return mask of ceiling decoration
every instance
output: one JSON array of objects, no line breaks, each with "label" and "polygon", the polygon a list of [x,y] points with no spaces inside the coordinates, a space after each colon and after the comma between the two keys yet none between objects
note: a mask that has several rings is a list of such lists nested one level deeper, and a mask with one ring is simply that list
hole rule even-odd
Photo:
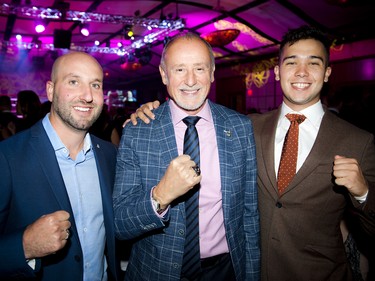
[{"label": "ceiling decoration", "polygon": [[226,29],[224,30],[220,30],[211,32],[207,34],[201,35],[201,37],[205,39],[212,47],[223,47],[236,39],[240,33],[240,30],[234,29]]},{"label": "ceiling decoration", "polygon": [[[89,12],[77,11],[73,11],[65,9],[55,9],[46,7],[26,6],[19,6],[4,4],[0,5],[0,15],[11,16],[15,16],[36,19],[36,33],[43,33],[46,27],[42,24],[48,20],[53,21],[63,21],[78,22],[80,27],[80,33],[85,36],[89,36],[88,23],[94,22],[105,23],[120,25],[124,25],[124,30],[129,37],[130,32],[126,28],[135,28],[136,26],[145,27],[147,31],[139,40],[135,40],[132,32],[129,39],[134,40],[131,44],[127,45],[119,45],[114,48],[108,46],[100,47],[103,42],[96,42],[96,46],[89,47],[77,45],[71,46],[69,40],[64,41],[68,41],[67,45],[62,45],[56,46],[56,37],[53,44],[42,44],[40,41],[34,40],[28,43],[18,40],[12,42],[11,40],[1,42],[1,47],[14,47],[28,49],[34,48],[41,49],[47,49],[52,50],[60,48],[65,48],[79,51],[109,53],[114,53],[120,56],[128,55],[130,53],[161,38],[162,39],[169,35],[173,31],[181,29],[185,26],[183,19],[151,18],[144,18],[137,16],[131,16],[113,15]],[[59,34],[54,36],[60,37],[71,38],[71,32],[67,31],[66,35]],[[70,5],[64,5],[66,8]]]},{"label": "ceiling decoration", "polygon": [[[375,39],[375,30],[372,26],[375,12],[374,0],[235,0],[79,0],[0,0],[0,73],[31,72],[35,69],[49,71],[54,59],[70,49],[91,53],[102,65],[108,82],[119,87],[160,78],[158,69],[164,44],[172,37],[181,32],[191,31],[207,38],[213,45],[217,71],[224,67],[244,66],[249,63],[269,60],[278,56],[278,47],[283,34],[290,29],[306,24],[318,26],[334,40],[333,58],[345,59],[349,56],[374,56],[375,50],[362,42]],[[45,32],[37,33],[34,26],[37,20],[44,20]],[[86,37],[80,33],[83,24],[87,25],[90,34]],[[66,48],[57,48],[55,43],[60,43]],[[129,30],[133,31],[133,36],[126,35]]]},{"label": "ceiling decoration", "polygon": [[113,15],[79,11],[61,10],[49,8],[32,6],[19,6],[4,4],[0,5],[0,15],[14,15],[22,17],[28,17],[36,19],[62,20],[67,21],[77,21],[81,23],[94,22],[110,23],[114,24],[135,25],[144,26],[149,28],[168,29],[178,29],[184,26],[181,19],[174,20],[165,18],[159,19],[145,18],[134,16]]}]

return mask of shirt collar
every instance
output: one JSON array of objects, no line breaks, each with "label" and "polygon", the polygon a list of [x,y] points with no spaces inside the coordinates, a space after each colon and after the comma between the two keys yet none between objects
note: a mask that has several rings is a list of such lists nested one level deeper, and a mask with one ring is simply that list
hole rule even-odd
[{"label": "shirt collar", "polygon": [[[171,112],[172,121],[174,125],[175,126],[182,122],[182,119],[190,115],[187,114],[187,113],[177,106],[175,102],[171,99],[170,98],[169,103],[169,104]],[[196,116],[198,116],[205,121],[213,123],[213,120],[212,115],[208,101],[209,100],[206,100],[203,106]]]},{"label": "shirt collar", "polygon": [[[55,151],[62,150],[60,149],[64,149],[68,150],[61,140],[57,134],[50,121],[49,117],[50,113],[49,113],[43,118],[42,122],[43,126],[52,145]],[[90,150],[92,145],[91,140],[89,133],[87,133],[84,140],[83,151],[85,155],[89,150]]]},{"label": "shirt collar", "polygon": [[279,118],[279,123],[283,118],[287,118],[284,116],[289,113],[297,113],[305,115],[307,120],[309,120],[314,126],[319,127],[324,114],[324,110],[321,101],[319,100],[318,102],[298,112],[293,110],[289,107],[283,102],[282,105]]}]

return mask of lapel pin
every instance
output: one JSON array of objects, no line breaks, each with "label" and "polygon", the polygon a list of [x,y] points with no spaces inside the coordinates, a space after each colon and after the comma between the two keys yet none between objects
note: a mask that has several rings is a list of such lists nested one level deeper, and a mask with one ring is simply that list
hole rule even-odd
[{"label": "lapel pin", "polygon": [[98,150],[100,147],[100,145],[98,143],[97,146]]},{"label": "lapel pin", "polygon": [[224,130],[224,132],[226,135],[226,136],[230,137],[231,135],[231,131],[229,130]]}]

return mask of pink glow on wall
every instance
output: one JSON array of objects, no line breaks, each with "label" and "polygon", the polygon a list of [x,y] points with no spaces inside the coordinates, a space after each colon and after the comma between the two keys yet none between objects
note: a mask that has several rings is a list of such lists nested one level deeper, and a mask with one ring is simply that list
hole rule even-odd
[{"label": "pink glow on wall", "polygon": [[366,80],[375,80],[375,60],[365,60],[363,64],[363,75]]}]

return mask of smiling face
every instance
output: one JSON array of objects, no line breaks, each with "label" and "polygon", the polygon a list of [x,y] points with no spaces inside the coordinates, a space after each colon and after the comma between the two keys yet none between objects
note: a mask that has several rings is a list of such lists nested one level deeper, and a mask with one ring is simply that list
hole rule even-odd
[{"label": "smiling face", "polygon": [[299,111],[312,105],[319,101],[320,97],[320,93],[324,82],[327,82],[331,72],[331,68],[326,66],[328,65],[327,58],[323,44],[317,40],[311,39],[306,39],[295,42],[293,45],[286,44],[279,59],[279,65],[275,66],[275,72],[276,80],[280,80],[281,86],[283,93],[283,100],[288,106],[294,110]]},{"label": "smiling face", "polygon": [[50,117],[51,122],[55,129],[62,128],[66,128],[85,132],[89,129],[99,116],[102,110],[103,104],[103,72],[101,66],[94,58],[87,54],[78,52],[76,53],[71,53],[59,58],[53,67],[51,81],[47,81],[47,90],[48,98],[52,103]]},{"label": "smiling face", "polygon": [[205,101],[209,92],[211,84],[214,80],[214,66],[210,57],[210,53],[206,45],[200,39],[194,38],[188,38],[182,37],[175,40],[168,48],[165,55],[164,61],[159,68],[163,82],[167,87],[168,92],[170,96],[180,108],[187,112],[190,116],[199,112]]}]

